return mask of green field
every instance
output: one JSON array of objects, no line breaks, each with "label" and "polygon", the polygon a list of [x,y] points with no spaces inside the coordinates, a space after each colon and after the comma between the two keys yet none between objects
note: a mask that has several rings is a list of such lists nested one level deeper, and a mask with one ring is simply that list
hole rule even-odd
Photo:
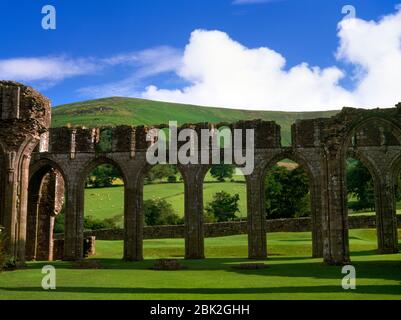
[{"label": "green field", "polygon": [[234,122],[240,120],[249,120],[260,119],[274,121],[282,126],[282,141],[283,145],[289,145],[291,140],[290,128],[296,119],[310,119],[324,117],[329,117],[336,114],[339,111],[309,112],[291,112],[259,111],[239,110],[205,107],[147,100],[130,98],[116,97],[93,100],[64,105],[56,107],[52,110],[52,126],[57,127],[69,125],[79,125],[91,127],[108,126],[114,126],[123,124],[132,125],[152,125],[166,123],[170,121],[176,121],[180,124],[189,123],[197,123],[208,122],[212,123],[227,122]]},{"label": "green field", "polygon": [[57,272],[57,287],[55,291],[47,292],[41,289],[41,268],[45,263],[29,263],[25,269],[12,272],[0,273],[0,299],[41,299],[45,300],[64,299],[236,299],[401,299],[401,254],[393,255],[375,255],[376,238],[374,230],[351,230],[350,239],[353,265],[356,269],[356,290],[343,290],[341,286],[341,267],[327,266],[318,259],[309,258],[311,251],[311,233],[277,233],[268,235],[268,249],[270,256],[265,262],[269,268],[258,270],[242,270],[231,268],[235,264],[246,262],[247,246],[246,235],[206,239],[206,260],[182,262],[186,269],[179,271],[156,271],[150,269],[155,258],[166,257],[182,258],[184,247],[183,240],[153,240],[145,241],[145,255],[147,260],[140,262],[121,262],[122,243],[118,241],[97,241],[97,260],[101,264],[101,269],[72,269],[69,262],[54,262]]},{"label": "green field", "polygon": [[[123,220],[124,195],[123,186],[116,186],[108,188],[101,188],[95,189],[93,188],[85,189],[85,215],[93,217],[97,219],[103,219],[117,216],[121,216],[119,225],[122,226]],[[243,176],[234,176],[234,181],[218,182],[211,177],[209,172],[205,179],[204,188],[204,203],[206,204],[212,200],[214,194],[223,190],[232,194],[239,194],[240,198],[239,205],[240,212],[236,215],[239,217],[246,217],[246,185]],[[144,200],[155,198],[162,198],[171,203],[176,213],[181,217],[184,215],[184,185],[181,181],[177,183],[158,183],[148,184],[144,186]]]},{"label": "green field", "polygon": [[[111,188],[89,189],[85,189],[85,215],[93,217],[97,219],[104,219],[120,215],[119,226],[123,225],[123,208],[124,204],[123,195],[123,186],[116,186]],[[149,184],[144,186],[144,200],[156,197],[163,198],[171,203],[176,213],[182,217],[184,213],[184,183],[178,183],[170,184],[164,183]],[[246,185],[240,176],[235,182],[225,182],[221,183],[206,179],[204,186],[204,203],[205,205],[212,200],[214,194],[223,190],[232,194],[239,194],[240,198],[239,205],[240,212],[236,214],[239,217],[247,217],[246,200]],[[362,212],[349,212],[353,215],[372,215],[376,213],[370,211]],[[401,214],[401,201],[397,205],[397,214]]]}]

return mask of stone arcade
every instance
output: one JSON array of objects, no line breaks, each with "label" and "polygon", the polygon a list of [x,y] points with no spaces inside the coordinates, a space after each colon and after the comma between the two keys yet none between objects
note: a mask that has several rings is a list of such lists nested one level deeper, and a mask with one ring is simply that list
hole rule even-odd
[{"label": "stone arcade", "polygon": [[[143,259],[143,182],[145,173],[152,167],[146,162],[146,151],[150,145],[146,139],[147,131],[164,126],[146,127],[119,126],[110,129],[112,134],[111,148],[106,152],[99,151],[98,144],[102,138],[101,129],[71,128],[50,128],[51,109],[49,100],[31,88],[14,82],[0,80],[0,224],[6,231],[8,252],[20,263],[29,260],[52,260],[52,254],[54,218],[60,211],[65,201],[65,233],[64,260],[80,260],[83,256],[83,222],[84,184],[85,178],[98,164],[111,163],[121,171],[125,183],[124,230],[124,260],[135,261]],[[264,199],[264,175],[279,160],[290,158],[303,166],[309,176],[311,189],[313,257],[322,257],[327,264],[343,264],[349,262],[348,227],[346,187],[346,157],[350,155],[362,161],[370,171],[374,179],[377,217],[378,247],[381,253],[394,253],[398,251],[397,227],[394,191],[397,176],[401,169],[401,103],[394,108],[369,110],[344,108],[336,117],[297,121],[292,127],[292,146],[281,147],[280,128],[276,123],[260,120],[218,124],[214,125],[207,123],[184,125],[197,130],[227,126],[233,129],[255,129],[255,168],[252,174],[246,177],[248,222],[248,255],[250,259],[262,259],[267,257]],[[206,165],[177,165],[185,182],[185,258],[190,259],[204,259],[203,204],[203,178],[210,167]]]}]

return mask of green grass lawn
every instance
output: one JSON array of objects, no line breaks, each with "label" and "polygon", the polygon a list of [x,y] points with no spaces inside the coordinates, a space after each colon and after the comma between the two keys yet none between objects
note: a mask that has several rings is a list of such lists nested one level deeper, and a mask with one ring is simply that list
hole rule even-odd
[{"label": "green grass lawn", "polygon": [[45,263],[28,263],[26,269],[0,274],[0,299],[231,299],[401,299],[401,254],[383,255],[376,255],[376,236],[374,230],[350,230],[350,246],[352,254],[352,264],[356,267],[357,283],[357,290],[344,291],[341,286],[341,267],[323,265],[320,259],[311,259],[311,233],[277,233],[268,235],[268,244],[269,258],[265,261],[270,267],[259,270],[242,270],[231,268],[235,264],[247,261],[247,239],[245,235],[206,239],[206,260],[194,261],[182,261],[186,269],[178,271],[156,271],[150,269],[155,258],[168,257],[182,258],[184,250],[184,243],[182,239],[152,240],[145,241],[144,250],[146,260],[142,262],[121,262],[122,241],[97,241],[97,256],[92,258],[100,261],[101,269],[93,270],[84,270],[72,269],[69,262],[54,262],[57,272],[57,291],[47,292],[41,289],[41,268]]}]

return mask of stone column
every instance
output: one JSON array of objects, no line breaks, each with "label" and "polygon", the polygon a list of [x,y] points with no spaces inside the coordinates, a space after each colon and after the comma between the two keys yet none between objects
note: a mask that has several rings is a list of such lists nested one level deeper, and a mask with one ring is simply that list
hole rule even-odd
[{"label": "stone column", "polygon": [[315,185],[311,180],[310,185],[310,193],[311,207],[312,241],[312,258],[323,258],[323,244],[322,221],[322,211],[321,207],[322,203],[321,194],[321,189],[316,183]]},{"label": "stone column", "polygon": [[[30,160],[30,157],[24,154],[20,155],[13,151],[7,153],[8,159],[7,171],[5,176],[4,195],[5,203],[3,207],[4,209],[4,215],[3,219],[4,223],[5,231],[7,235],[7,251],[9,255],[13,256],[18,265],[23,265],[25,261],[26,229],[27,221],[27,204],[29,164]],[[31,150],[30,149],[26,152],[30,154]]]},{"label": "stone column", "polygon": [[64,256],[64,260],[69,261],[79,260],[83,258],[83,204],[84,190],[83,186],[79,187],[74,183],[72,178],[67,184],[66,189],[65,218],[65,233]]},{"label": "stone column", "polygon": [[203,218],[203,183],[204,177],[208,169],[207,167],[200,165],[187,165],[182,167],[181,173],[182,171],[185,187],[185,259],[204,259],[204,241]]},{"label": "stone column", "polygon": [[53,239],[54,219],[56,212],[55,208],[56,198],[57,173],[55,171],[51,171],[45,175],[42,182],[40,199],[39,202],[37,220],[38,218],[37,225],[38,233],[36,255],[36,260],[41,261],[51,261],[52,257]]},{"label": "stone column", "polygon": [[375,193],[376,211],[377,227],[378,249],[379,253],[385,254],[398,253],[398,244],[397,221],[395,202],[395,193],[392,175],[388,172],[382,172],[382,175],[375,180]]},{"label": "stone column", "polygon": [[29,189],[28,196],[29,198],[28,203],[27,226],[27,233],[26,256],[26,260],[31,261],[36,260],[37,243],[38,227],[38,207],[40,196],[40,188],[42,180],[42,176],[34,175],[31,179],[29,183]]},{"label": "stone column", "polygon": [[248,223],[248,255],[249,259],[267,259],[266,227],[266,219],[264,185],[264,177],[261,170],[256,168],[251,175],[247,176],[247,201]]},{"label": "stone column", "polygon": [[20,164],[19,169],[19,184],[17,192],[18,196],[17,203],[17,242],[16,240],[17,248],[16,246],[17,252],[16,256],[17,260],[17,264],[24,265],[25,263],[26,232],[27,228],[27,209],[28,197],[29,177],[29,173],[30,155],[33,148],[33,144],[32,147],[27,153],[22,155]]},{"label": "stone column", "polygon": [[124,260],[129,261],[139,261],[143,260],[143,226],[144,222],[143,211],[143,183],[136,178],[136,177],[129,178],[125,186],[124,201]]},{"label": "stone column", "polygon": [[4,179],[5,171],[4,173],[5,169],[4,158],[2,157],[1,150],[0,151],[0,226],[4,226],[4,208],[5,200],[4,196],[5,178]]},{"label": "stone column", "polygon": [[345,184],[345,161],[341,156],[338,150],[333,148],[326,151],[324,162],[324,174],[322,178],[322,201],[323,219],[322,223],[323,227],[323,257],[325,263],[333,265],[342,265],[350,262],[349,253],[348,226],[347,213],[347,192]]},{"label": "stone column", "polygon": [[5,202],[3,206],[3,222],[5,230],[7,237],[7,251],[9,255],[16,256],[17,252],[17,231],[18,227],[17,210],[17,191],[18,187],[17,172],[15,172],[16,165],[16,152],[12,151],[6,153],[5,161],[6,167],[4,178],[5,178],[4,185],[4,194],[3,199],[5,199]]}]

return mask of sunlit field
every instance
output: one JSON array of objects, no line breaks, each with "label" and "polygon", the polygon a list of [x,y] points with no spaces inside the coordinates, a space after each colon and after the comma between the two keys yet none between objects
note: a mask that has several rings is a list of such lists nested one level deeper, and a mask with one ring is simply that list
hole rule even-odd
[{"label": "sunlit field", "polygon": [[142,262],[125,262],[121,261],[122,251],[122,241],[97,241],[97,255],[91,259],[99,262],[100,269],[73,269],[68,262],[54,262],[57,272],[57,289],[48,293],[41,288],[42,266],[49,263],[28,263],[24,270],[0,273],[0,299],[181,299],[354,299],[401,299],[401,254],[383,255],[376,255],[376,235],[374,230],[350,230],[350,245],[352,256],[352,264],[356,267],[357,285],[356,290],[343,290],[341,284],[342,275],[341,267],[324,265],[320,259],[311,259],[311,233],[277,233],[268,235],[268,246],[269,258],[264,262],[269,266],[265,269],[255,270],[243,270],[232,268],[236,264],[247,262],[247,240],[246,235],[206,239],[206,260],[181,260],[186,269],[178,271],[157,271],[151,269],[155,259],[168,257],[183,259],[184,241],[180,239],[152,240],[145,241],[144,250],[146,260]]}]

